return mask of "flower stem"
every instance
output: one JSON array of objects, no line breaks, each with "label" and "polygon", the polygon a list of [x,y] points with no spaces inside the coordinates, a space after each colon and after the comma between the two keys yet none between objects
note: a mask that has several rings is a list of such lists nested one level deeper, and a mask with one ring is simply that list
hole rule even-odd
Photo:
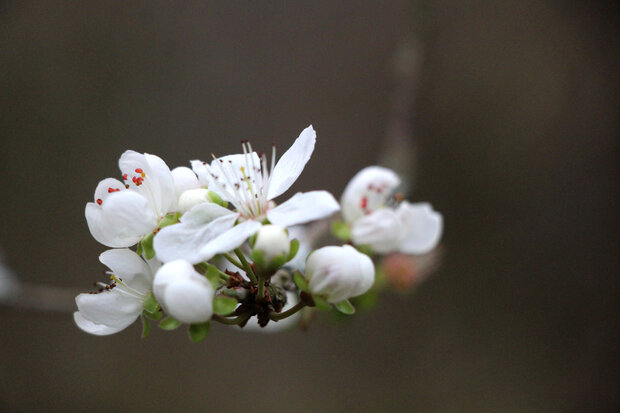
[{"label": "flower stem", "polygon": [[223,324],[230,325],[236,325],[240,324],[245,321],[250,317],[250,313],[246,313],[234,318],[228,318],[215,314],[212,317],[213,320]]},{"label": "flower stem", "polygon": [[278,313],[272,313],[269,315],[270,319],[276,321],[281,320],[287,318],[291,316],[306,306],[305,302],[300,302],[288,310],[284,312]]},{"label": "flower stem", "polygon": [[243,268],[243,265],[237,260],[227,253],[223,254],[222,254],[228,261],[234,265],[239,268]]},{"label": "flower stem", "polygon": [[258,282],[257,278],[251,266],[248,262],[243,253],[239,248],[238,248],[234,250],[234,251],[241,263],[247,275],[254,284],[257,284]]}]

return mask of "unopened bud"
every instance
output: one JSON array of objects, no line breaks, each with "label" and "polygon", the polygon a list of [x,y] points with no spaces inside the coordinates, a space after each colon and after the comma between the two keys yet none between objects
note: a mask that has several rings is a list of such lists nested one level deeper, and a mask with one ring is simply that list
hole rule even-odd
[{"label": "unopened bud", "polygon": [[254,250],[260,251],[266,264],[272,262],[276,257],[287,256],[290,251],[290,242],[288,234],[285,228],[274,225],[263,225],[257,234],[254,246]]},{"label": "unopened bud", "polygon": [[189,210],[193,207],[199,204],[206,202],[210,202],[209,191],[203,188],[197,188],[195,189],[190,189],[183,192],[180,197],[178,203],[178,207],[179,211],[183,214]]}]

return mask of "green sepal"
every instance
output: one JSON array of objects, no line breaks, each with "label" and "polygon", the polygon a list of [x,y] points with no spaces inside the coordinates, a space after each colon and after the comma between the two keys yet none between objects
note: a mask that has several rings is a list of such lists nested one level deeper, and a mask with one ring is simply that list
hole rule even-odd
[{"label": "green sepal", "polygon": [[331,309],[331,307],[329,303],[323,298],[322,297],[313,295],[312,297],[315,304],[315,307],[320,310],[327,311]]},{"label": "green sepal", "polygon": [[142,239],[141,244],[141,246],[143,250],[145,258],[149,260],[155,257],[155,252],[153,247],[154,233],[150,233],[149,235]]},{"label": "green sepal", "polygon": [[307,281],[302,274],[298,271],[294,273],[293,278],[294,282],[298,288],[302,291],[309,293],[309,289]]},{"label": "green sepal", "polygon": [[143,315],[150,319],[154,321],[158,321],[162,319],[163,317],[163,312],[158,310],[154,313],[150,313],[146,311],[143,312]]},{"label": "green sepal", "polygon": [[295,257],[299,250],[300,244],[299,240],[295,239],[292,239],[290,243],[290,251],[286,260],[286,262],[292,261],[291,260]]},{"label": "green sepal", "polygon": [[181,215],[181,214],[177,212],[178,213],[172,213],[165,216],[159,223],[158,228],[163,228],[170,225],[175,224],[177,223]]},{"label": "green sepal", "polygon": [[208,196],[211,201],[212,202],[218,205],[223,207],[227,207],[227,202],[224,201],[216,192],[209,190],[208,191]]},{"label": "green sepal", "polygon": [[213,305],[213,310],[215,314],[222,315],[227,315],[233,312],[238,304],[237,300],[231,297],[221,295],[214,298]]},{"label": "green sepal", "polygon": [[143,309],[148,313],[153,314],[157,313],[159,309],[159,305],[152,292],[147,298],[144,303],[143,305]]},{"label": "green sepal", "polygon": [[141,337],[142,339],[146,338],[149,334],[151,329],[151,325],[148,319],[143,315],[141,316],[142,326],[142,332]]},{"label": "green sepal", "polygon": [[278,269],[288,261],[288,257],[286,255],[282,254],[275,257],[273,259],[268,265],[268,269]]},{"label": "green sepal", "polygon": [[330,226],[331,232],[335,237],[343,241],[347,241],[351,239],[350,227],[346,222],[342,221],[333,221]]},{"label": "green sepal", "polygon": [[219,285],[220,279],[219,271],[215,266],[211,265],[209,265],[207,270],[205,274],[205,276],[209,281],[215,290],[216,289],[217,289]]},{"label": "green sepal", "polygon": [[143,249],[142,244],[140,241],[137,245],[137,247],[136,254],[140,256],[142,256],[143,252]]},{"label": "green sepal", "polygon": [[210,330],[210,323],[208,320],[207,322],[198,324],[191,324],[189,327],[189,331],[190,339],[195,343],[203,341],[207,336]]},{"label": "green sepal", "polygon": [[160,328],[164,330],[173,330],[177,328],[181,325],[181,322],[173,318],[168,316],[160,321],[159,325],[159,329]]},{"label": "green sepal", "polygon": [[347,300],[345,300],[334,304],[334,306],[339,312],[347,315],[351,315],[355,313],[355,307]]},{"label": "green sepal", "polygon": [[250,254],[250,257],[255,264],[260,268],[265,268],[266,263],[264,258],[264,254],[259,250],[253,249]]}]

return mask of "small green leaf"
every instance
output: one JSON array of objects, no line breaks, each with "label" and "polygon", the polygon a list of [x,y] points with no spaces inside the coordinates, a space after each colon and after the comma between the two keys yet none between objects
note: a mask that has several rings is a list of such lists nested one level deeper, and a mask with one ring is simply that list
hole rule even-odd
[{"label": "small green leaf", "polygon": [[309,290],[308,285],[306,280],[303,276],[298,270],[296,273],[295,271],[293,278],[296,285],[300,290],[305,292],[309,292]]},{"label": "small green leaf", "polygon": [[216,204],[220,206],[224,206],[224,201],[216,192],[209,190],[208,191],[208,196],[211,201]]},{"label": "small green leaf", "polygon": [[265,268],[266,261],[265,263],[265,261],[263,252],[259,250],[253,249],[251,252],[250,256],[253,262],[257,264],[259,268]]},{"label": "small green leaf", "polygon": [[206,274],[205,272],[205,276],[209,281],[215,290],[216,289],[217,289],[219,285],[220,279],[219,271],[215,266],[211,265],[209,265]]},{"label": "small green leaf", "polygon": [[158,327],[164,330],[173,330],[177,328],[181,325],[181,322],[171,317],[167,317],[162,320],[161,320]]},{"label": "small green leaf", "polygon": [[317,309],[327,311],[325,310],[330,310],[331,308],[330,304],[323,298],[319,296],[312,296],[314,302]]},{"label": "small green leaf", "polygon": [[236,299],[226,296],[218,296],[214,298],[213,305],[213,310],[215,314],[221,315],[225,315],[229,314],[234,311],[238,303]]},{"label": "small green leaf", "polygon": [[300,245],[299,240],[295,239],[292,239],[290,243],[290,251],[287,258],[286,262],[291,261],[296,255],[299,250]]},{"label": "small green leaf", "polygon": [[147,337],[150,331],[151,327],[151,325],[148,319],[143,315],[141,316],[142,326],[142,333],[141,338],[143,339]]},{"label": "small green leaf", "polygon": [[170,225],[175,224],[179,221],[180,213],[173,213],[166,215],[159,223],[159,228],[163,228]]},{"label": "small green leaf", "polygon": [[345,300],[334,304],[334,307],[340,312],[344,314],[351,315],[355,313],[355,307],[347,300]]},{"label": "small green leaf", "polygon": [[203,341],[207,336],[210,330],[210,322],[207,322],[199,324],[191,324],[189,327],[189,332],[191,340],[196,343]]},{"label": "small green leaf", "polygon": [[334,221],[331,225],[331,231],[333,235],[337,238],[341,240],[346,241],[350,240],[351,235],[349,225],[343,221]]},{"label": "small green leaf", "polygon": [[155,252],[153,248],[154,233],[150,233],[149,235],[144,238],[141,242],[141,245],[144,252],[145,258],[150,260],[151,259],[155,257]]},{"label": "small green leaf", "polygon": [[159,305],[154,296],[152,292],[147,298],[144,303],[143,307],[145,311],[151,314],[157,313],[159,309]]}]

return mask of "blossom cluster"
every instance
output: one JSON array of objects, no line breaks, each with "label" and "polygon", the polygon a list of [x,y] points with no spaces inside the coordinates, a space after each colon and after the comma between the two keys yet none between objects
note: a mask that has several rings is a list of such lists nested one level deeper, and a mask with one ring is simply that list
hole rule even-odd
[{"label": "blossom cluster", "polygon": [[[121,179],[105,178],[96,186],[93,202],[86,203],[85,214],[90,232],[98,242],[110,248],[98,257],[108,269],[109,282],[96,282],[97,291],[77,295],[74,320],[81,329],[96,336],[120,332],[141,317],[144,336],[149,333],[151,322],[168,331],[186,323],[192,340],[200,341],[208,334],[211,320],[229,325],[276,328],[296,322],[302,312],[315,308],[351,314],[356,310],[350,300],[369,292],[375,283],[377,258],[391,254],[421,255],[437,247],[442,231],[442,216],[425,203],[412,204],[393,194],[401,181],[394,171],[376,166],[364,168],[349,182],[339,202],[326,190],[299,192],[282,202],[278,200],[296,181],[313,153],[317,137],[313,126],[303,130],[290,148],[276,161],[275,146],[269,156],[255,152],[249,142],[242,142],[243,153],[214,158],[209,162],[191,160],[191,168],[183,166],[171,170],[159,156],[127,150],[119,159]],[[340,210],[342,219],[332,221],[332,233],[345,245],[329,245],[314,249],[318,240],[309,228],[317,222],[334,217]]]}]

